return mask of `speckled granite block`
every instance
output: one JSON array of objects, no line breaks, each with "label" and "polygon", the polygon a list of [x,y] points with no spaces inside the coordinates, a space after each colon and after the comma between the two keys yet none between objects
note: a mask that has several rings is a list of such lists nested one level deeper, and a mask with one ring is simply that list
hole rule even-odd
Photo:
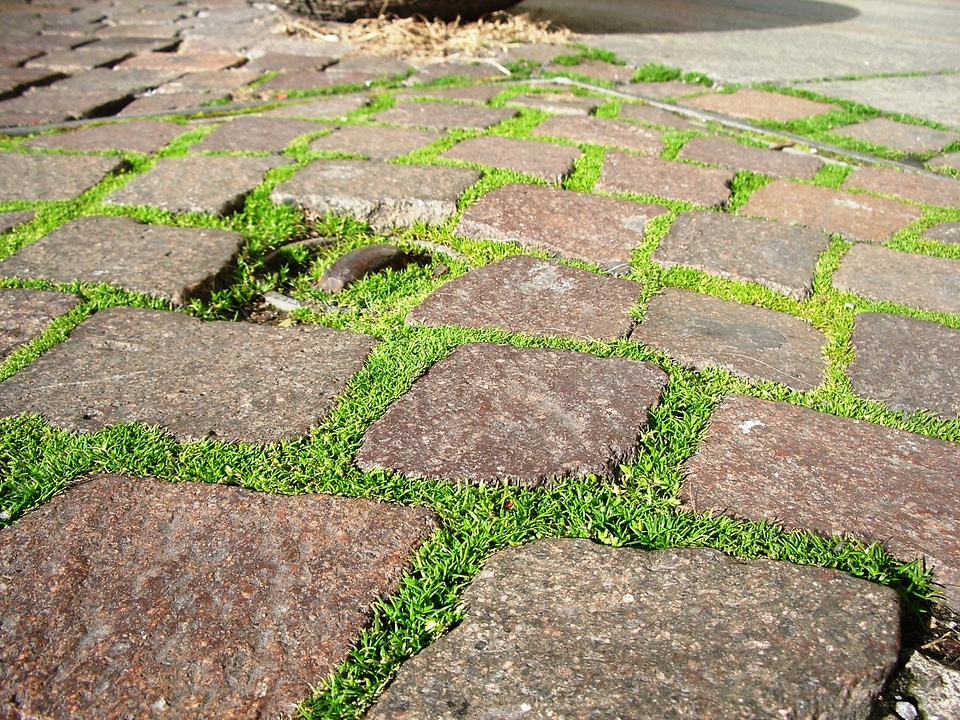
[{"label": "speckled granite block", "polygon": [[57,292],[14,288],[1,288],[0,293],[0,359],[4,359],[22,345],[38,337],[55,318],[68,312],[80,302],[78,297]]},{"label": "speckled granite block", "polygon": [[0,202],[15,200],[64,200],[78,196],[95,186],[110,173],[119,171],[127,165],[124,160],[116,157],[9,153],[0,153]]}]

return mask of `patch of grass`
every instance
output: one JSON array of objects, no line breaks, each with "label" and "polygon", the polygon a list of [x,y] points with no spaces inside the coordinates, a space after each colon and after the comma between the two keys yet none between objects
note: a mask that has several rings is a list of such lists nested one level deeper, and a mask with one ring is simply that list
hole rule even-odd
[{"label": "patch of grass", "polygon": [[689,72],[685,73],[679,68],[664,65],[657,63],[646,63],[637,69],[630,81],[634,83],[679,81],[693,85],[701,85],[709,87],[713,85],[713,81],[705,74],[696,72]]}]

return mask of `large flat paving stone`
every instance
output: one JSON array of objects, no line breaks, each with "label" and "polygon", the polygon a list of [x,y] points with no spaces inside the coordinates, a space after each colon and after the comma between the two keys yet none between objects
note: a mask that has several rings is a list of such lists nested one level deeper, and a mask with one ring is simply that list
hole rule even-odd
[{"label": "large flat paving stone", "polygon": [[684,145],[680,152],[679,157],[716,165],[733,170],[746,170],[779,178],[794,178],[809,179],[815,176],[823,164],[822,160],[814,156],[790,153],[769,149],[753,147],[718,138],[702,137],[694,137]]},{"label": "large flat paving stone", "polygon": [[0,276],[24,279],[41,279],[63,283],[77,281],[111,283],[180,305],[205,296],[212,290],[218,277],[230,270],[246,239],[238,233],[208,228],[187,228],[141,224],[129,218],[88,216],[72,220],[0,262]]},{"label": "large flat paving stone", "polygon": [[939,130],[919,125],[898,122],[885,118],[873,118],[859,123],[831,129],[831,133],[857,139],[877,145],[892,147],[907,153],[922,154],[939,150],[951,143],[960,140],[960,133]]},{"label": "large flat paving stone", "polygon": [[125,167],[125,160],[115,157],[34,154],[18,153],[0,153],[0,202],[19,200],[37,201],[70,199],[80,195],[95,186],[110,173],[119,171]]},{"label": "large flat paving stone", "polygon": [[575,142],[616,147],[651,155],[659,155],[663,149],[663,142],[659,132],[628,122],[591,117],[558,117],[550,117],[532,130],[533,137],[556,137],[571,140]]},{"label": "large flat paving stone", "polygon": [[807,391],[818,385],[826,365],[822,355],[826,340],[822,334],[801,319],[761,307],[744,305],[703,294],[675,288],[666,288],[663,293],[650,299],[644,321],[631,333],[631,340],[659,349],[698,369],[715,366],[747,379],[779,382],[794,390]]},{"label": "large flat paving stone", "polygon": [[743,88],[731,94],[717,93],[682,99],[682,104],[739,118],[752,119],[769,119],[785,122],[818,115],[836,109],[836,106],[826,104],[788,95],[749,88]]},{"label": "large flat paving stone", "polygon": [[581,539],[548,539],[501,551],[489,559],[465,593],[466,617],[458,627],[403,665],[398,675],[367,717],[374,720],[522,718],[759,718],[866,717],[897,657],[899,610],[895,593],[838,571],[767,560],[739,561],[710,549],[675,549],[652,552],[605,547]]},{"label": "large flat paving stone", "polygon": [[960,260],[933,257],[895,251],[888,248],[856,245],[842,258],[840,267],[833,277],[832,284],[838,289],[855,293],[872,301],[890,301],[927,310],[951,313],[960,313]]},{"label": "large flat paving stone", "polygon": [[427,128],[437,130],[445,130],[453,128],[484,130],[517,115],[516,111],[511,109],[429,102],[421,103],[403,103],[384,111],[375,114],[370,119],[380,122],[396,125]]},{"label": "large flat paving stone", "polygon": [[606,192],[619,192],[659,196],[674,200],[684,200],[706,206],[717,206],[726,202],[731,196],[730,184],[735,172],[723,169],[709,168],[662,160],[654,157],[645,157],[616,152],[608,152],[604,160],[599,181],[595,189]]},{"label": "large flat paving stone", "polygon": [[558,183],[573,171],[575,162],[582,154],[578,148],[534,141],[492,136],[485,136],[463,140],[439,156],[444,158],[476,163],[530,175],[552,183]]},{"label": "large flat paving stone", "polygon": [[311,163],[274,189],[270,197],[274,203],[292,205],[322,216],[328,213],[345,214],[367,222],[376,230],[388,230],[393,226],[408,227],[419,221],[429,224],[442,224],[457,211],[457,198],[463,191],[480,179],[480,173],[472,169],[434,166],[407,166],[360,160],[318,161]]},{"label": "large flat paving stone", "polygon": [[246,62],[246,58],[239,56],[234,56],[224,53],[151,53],[139,54],[124,61],[117,67],[121,70],[154,70],[161,71],[166,70],[182,73],[207,72],[224,70],[238,66]]},{"label": "large flat paving stone", "polygon": [[104,718],[150,717],[265,718],[289,713],[343,660],[369,618],[369,607],[379,596],[394,593],[411,553],[436,527],[432,514],[424,509],[320,495],[282,496],[214,484],[165,482],[151,478],[104,475],[80,483],[0,532],[0,611],[5,635],[0,652],[0,711],[11,717]]},{"label": "large flat paving stone", "polygon": [[938,178],[885,168],[875,167],[859,167],[844,180],[844,187],[855,187],[871,192],[891,195],[917,202],[940,206],[953,207],[960,206],[960,181],[945,177]]},{"label": "large flat paving stone", "polygon": [[348,152],[361,155],[373,160],[385,160],[398,157],[424,147],[439,139],[442,135],[436,131],[407,128],[352,126],[346,126],[311,142],[310,151],[331,151]]},{"label": "large flat paving stone", "polygon": [[476,483],[501,482],[530,486],[541,486],[556,477],[607,476],[636,456],[639,434],[647,424],[647,411],[658,402],[668,377],[658,367],[624,358],[602,358],[566,350],[517,348],[490,344],[470,344],[457,348],[448,358],[435,365],[368,430],[356,461],[361,470],[385,467],[409,477],[439,478]]},{"label": "large flat paving stone", "polygon": [[81,151],[125,150],[148,154],[155,153],[170,143],[173,139],[187,131],[187,127],[173,123],[154,120],[144,120],[124,123],[115,123],[80,129],[64,133],[40,136],[24,143],[26,147],[41,149],[51,148]]},{"label": "large flat paving stone", "polygon": [[934,570],[934,580],[942,585],[943,600],[955,609],[960,601],[960,485],[955,468],[960,467],[960,445],[778,402],[735,396],[725,399],[713,413],[707,434],[697,453],[685,466],[687,478],[682,491],[683,500],[697,512],[712,510],[750,519],[765,519],[791,529],[802,529],[829,536],[848,535],[883,544],[893,556],[909,561],[922,555]]},{"label": "large flat paving stone", "polygon": [[852,340],[856,357],[847,370],[855,393],[861,396],[886,402],[892,409],[910,412],[921,409],[935,413],[946,419],[960,415],[960,331],[935,323],[904,316],[881,313],[863,313],[856,317]]},{"label": "large flat paving stone", "polygon": [[600,98],[575,95],[571,93],[539,93],[519,95],[512,98],[507,102],[508,106],[534,109],[554,115],[567,116],[586,116],[592,114],[604,101]]},{"label": "large flat paving stone", "polygon": [[681,265],[695,268],[731,279],[757,283],[800,300],[806,299],[812,291],[815,267],[819,254],[829,247],[829,238],[823,233],[814,229],[711,212],[693,212],[680,215],[651,258],[665,267]]},{"label": "large flat paving stone", "polygon": [[459,87],[415,87],[411,89],[394,93],[394,99],[398,101],[411,101],[424,98],[447,100],[485,104],[498,95],[503,91],[503,87],[492,84],[485,85],[474,85]]},{"label": "large flat paving stone", "polygon": [[257,87],[258,91],[285,94],[291,91],[304,91],[341,86],[369,86],[372,81],[379,78],[376,74],[357,71],[340,71],[329,69],[324,71],[316,71],[312,70],[283,72],[270,80]]},{"label": "large flat paving stone", "polygon": [[313,326],[286,328],[229,322],[204,322],[178,313],[132,308],[112,308],[96,313],[73,330],[67,340],[0,385],[0,416],[39,414],[56,429],[91,433],[110,425],[136,422],[160,426],[180,441],[209,440],[267,443],[306,434],[329,410],[351,376],[359,370],[375,341],[370,337]]},{"label": "large flat paving stone", "polygon": [[32,221],[35,216],[35,212],[31,210],[24,210],[20,211],[12,211],[0,213],[0,234],[3,234],[21,225]]},{"label": "large flat paving stone", "polygon": [[175,213],[188,212],[202,212],[220,215],[225,215],[240,209],[249,193],[261,183],[266,172],[281,165],[290,163],[291,159],[283,157],[196,156],[160,159],[151,170],[134,178],[123,187],[108,195],[103,202],[107,204],[132,206],[141,205],[152,206]]},{"label": "large flat paving stone", "polygon": [[136,99],[117,113],[117,117],[123,118],[159,114],[176,111],[199,110],[206,103],[227,97],[226,93],[187,92],[177,93],[158,93],[144,96]]},{"label": "large flat paving stone", "polygon": [[599,276],[584,270],[564,266],[523,255],[519,255],[473,270],[443,285],[407,315],[406,323],[432,326],[453,325],[476,328],[489,328],[546,336],[561,336],[579,339],[613,340],[627,336],[634,323],[629,311],[637,302],[642,286],[632,281]]},{"label": "large flat paving stone", "polygon": [[242,116],[223,124],[207,136],[199,143],[191,147],[191,151],[257,151],[279,153],[296,138],[309,133],[316,133],[327,129],[325,126],[306,120],[249,116]]},{"label": "large flat paving stone", "polygon": [[289,103],[260,114],[269,117],[291,117],[321,119],[346,119],[346,115],[369,104],[370,98],[361,94],[345,94],[326,97],[308,102]]},{"label": "large flat paving stone", "polygon": [[622,119],[641,122],[645,124],[685,130],[703,130],[703,126],[687,119],[676,113],[646,104],[634,103],[624,103],[621,107],[618,117]]},{"label": "large flat paving stone", "polygon": [[2,288],[0,292],[0,360],[4,359],[20,346],[38,337],[55,318],[68,312],[79,303],[79,299],[75,296],[57,292],[11,288]]},{"label": "large flat paving stone", "polygon": [[831,233],[839,233],[848,239],[856,241],[881,242],[888,240],[898,231],[921,217],[922,211],[918,208],[891,200],[810,185],[794,183],[784,180],[775,180],[754,193],[740,212],[745,215],[756,216],[818,228]]},{"label": "large flat paving stone", "polygon": [[455,231],[459,237],[515,242],[526,247],[545,249],[564,256],[592,262],[608,270],[628,270],[634,248],[643,241],[646,222],[667,211],[663,206],[630,201],[534,185],[514,184],[492,191],[466,209]]}]

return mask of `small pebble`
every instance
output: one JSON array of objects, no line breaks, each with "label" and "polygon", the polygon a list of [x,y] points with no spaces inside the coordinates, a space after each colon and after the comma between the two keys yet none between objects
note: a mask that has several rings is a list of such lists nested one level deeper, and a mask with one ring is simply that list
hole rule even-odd
[{"label": "small pebble", "polygon": [[285,312],[291,312],[301,307],[301,303],[297,300],[293,298],[277,292],[270,291],[263,294],[263,298],[266,303],[278,310]]},{"label": "small pebble", "polygon": [[902,720],[917,720],[919,714],[915,706],[908,702],[904,701],[896,702],[895,711],[898,717]]}]

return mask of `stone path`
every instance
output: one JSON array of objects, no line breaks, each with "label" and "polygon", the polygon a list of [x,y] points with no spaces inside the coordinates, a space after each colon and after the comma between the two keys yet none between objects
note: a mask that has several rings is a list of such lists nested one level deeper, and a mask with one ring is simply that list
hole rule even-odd
[{"label": "stone path", "polygon": [[[0,715],[13,718],[272,717],[304,707],[316,717],[444,718],[850,717],[891,720],[956,715],[960,653],[960,175],[960,130],[931,99],[917,117],[840,105],[916,77],[781,83],[817,93],[632,80],[637,67],[604,62],[561,45],[511,45],[486,64],[448,58],[429,64],[372,55],[302,28],[278,6],[237,0],[42,3],[0,2]],[[932,572],[932,617],[912,611],[921,600],[901,564],[918,560]],[[504,76],[523,57],[532,77]]]}]

